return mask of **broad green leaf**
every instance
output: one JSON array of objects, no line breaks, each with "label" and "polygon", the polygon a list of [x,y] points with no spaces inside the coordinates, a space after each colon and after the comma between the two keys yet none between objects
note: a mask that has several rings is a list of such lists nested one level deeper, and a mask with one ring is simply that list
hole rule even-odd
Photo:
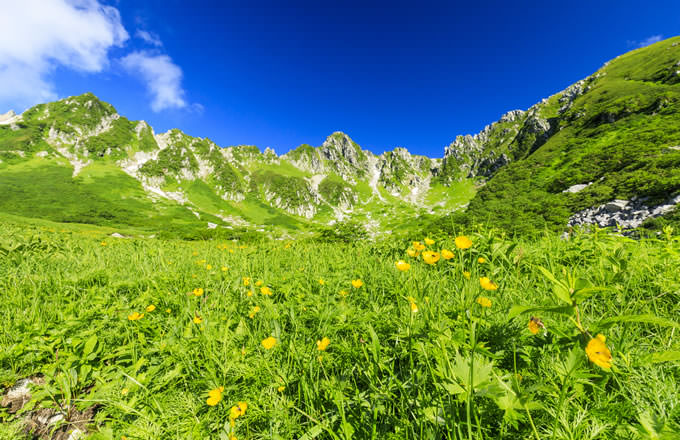
[{"label": "broad green leaf", "polygon": [[96,345],[98,340],[96,335],[93,334],[89,339],[85,342],[83,350],[83,357],[87,357],[90,353],[92,353]]},{"label": "broad green leaf", "polygon": [[609,289],[602,287],[589,287],[585,288],[579,289],[574,292],[572,296],[575,301],[579,302],[591,296],[596,293],[606,291]]},{"label": "broad green leaf", "polygon": [[552,273],[546,269],[540,266],[536,266],[543,274],[543,275],[547,278],[554,284],[563,284],[559,281],[558,281]]},{"label": "broad green leaf", "polygon": [[511,319],[521,314],[538,311],[554,313],[570,315],[573,314],[573,307],[571,306],[550,307],[536,306],[520,306],[516,305],[511,308],[508,315],[508,319]]},{"label": "broad green leaf", "polygon": [[680,351],[675,351],[671,350],[669,351],[660,352],[652,353],[649,357],[649,361],[653,363],[669,362],[673,362],[680,361]]}]

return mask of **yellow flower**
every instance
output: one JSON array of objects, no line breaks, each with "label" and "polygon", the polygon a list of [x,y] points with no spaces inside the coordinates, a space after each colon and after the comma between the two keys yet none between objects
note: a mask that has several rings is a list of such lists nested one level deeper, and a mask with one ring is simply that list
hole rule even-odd
[{"label": "yellow flower", "polygon": [[412,243],[413,247],[416,251],[422,251],[424,248],[425,250],[425,245],[420,242],[416,242],[418,241]]},{"label": "yellow flower", "polygon": [[320,340],[317,340],[316,342],[318,351],[325,351],[328,346],[330,343],[330,339],[326,337],[324,337]]},{"label": "yellow flower", "polygon": [[222,266],[221,269],[224,273],[225,272],[228,270],[228,267],[224,266]]},{"label": "yellow flower", "polygon": [[442,249],[441,251],[441,255],[444,259],[448,260],[454,257],[454,253],[451,251],[446,249]]},{"label": "yellow flower", "polygon": [[245,249],[248,247],[245,245],[241,245],[240,244],[239,249]]},{"label": "yellow flower", "polygon": [[206,269],[209,270],[213,269],[212,268],[212,265],[208,264],[207,266],[206,264]]},{"label": "yellow flower", "polygon": [[199,296],[203,295],[204,291],[203,288],[195,288],[192,293],[193,293],[194,296]]},{"label": "yellow flower", "polygon": [[251,278],[249,277],[244,277],[242,278],[244,286],[248,286],[250,284]]},{"label": "yellow flower", "polygon": [[238,402],[236,406],[235,404],[230,410],[230,420],[234,420],[243,415],[244,415],[247,409],[248,405],[246,402]]},{"label": "yellow flower", "polygon": [[263,285],[265,283],[261,280],[258,280],[255,284],[256,287],[259,287]]},{"label": "yellow flower", "polygon": [[345,297],[350,293],[346,290],[341,290],[339,293],[339,294],[341,297]]},{"label": "yellow flower", "polygon": [[480,283],[481,287],[485,290],[490,290],[488,291],[496,290],[498,287],[495,283],[491,282],[489,278],[487,277],[481,277],[480,279]]},{"label": "yellow flower", "polygon": [[124,396],[128,394],[129,390],[128,388],[124,388],[121,390],[121,394]]},{"label": "yellow flower", "polygon": [[471,247],[472,246],[472,242],[468,237],[464,236],[460,236],[455,239],[455,244],[457,248],[462,249],[467,249]]},{"label": "yellow flower", "polygon": [[589,341],[585,349],[587,355],[590,361],[603,368],[611,368],[612,364],[612,356],[610,351],[605,344],[606,337],[599,333],[597,336]]},{"label": "yellow flower", "polygon": [[319,279],[319,284],[323,286],[324,285],[326,284],[324,280],[323,279]]},{"label": "yellow flower", "polygon": [[193,319],[193,322],[196,324],[201,324],[202,322],[202,318],[197,315],[195,315]]},{"label": "yellow flower", "polygon": [[468,271],[464,271],[463,274],[464,277],[469,280],[471,276],[471,273]]},{"label": "yellow flower", "polygon": [[396,262],[395,265],[397,269],[403,272],[407,271],[410,269],[411,265],[402,260],[400,260]]},{"label": "yellow flower", "polygon": [[249,297],[253,296],[254,292],[253,290],[250,290],[246,292],[246,295]]},{"label": "yellow flower", "polygon": [[429,238],[425,238],[424,241],[426,245],[430,246],[434,244],[435,242],[435,241]]},{"label": "yellow flower", "polygon": [[193,251],[192,254],[193,256],[197,256],[198,254],[198,252],[197,251]]},{"label": "yellow flower", "polygon": [[352,286],[357,289],[363,286],[364,283],[360,280],[362,279],[357,279],[351,281]]},{"label": "yellow flower", "polygon": [[485,297],[478,297],[476,300],[476,301],[480,306],[488,308],[491,307],[492,303],[491,300]]},{"label": "yellow flower", "polygon": [[266,295],[271,296],[272,294],[272,292],[270,288],[266,286],[263,287],[262,286],[260,290],[263,295]]},{"label": "yellow flower", "polygon": [[105,246],[108,244],[104,241],[102,241],[101,244],[101,246]]},{"label": "yellow flower", "polygon": [[529,321],[528,323],[528,327],[530,332],[535,335],[539,333],[540,329],[540,328],[544,328],[544,324],[542,323],[540,319],[532,316]]},{"label": "yellow flower", "polygon": [[143,312],[142,314],[141,314],[137,312],[133,312],[132,314],[128,315],[128,320],[133,321],[142,319],[144,316]]},{"label": "yellow flower", "polygon": [[256,313],[260,311],[260,307],[258,306],[254,306],[250,314],[249,315],[250,318],[253,319]]},{"label": "yellow flower", "polygon": [[424,261],[428,264],[432,265],[439,261],[441,255],[437,252],[431,251],[426,251],[422,253],[422,257]]},{"label": "yellow flower", "polygon": [[411,248],[407,249],[407,254],[411,257],[416,257],[420,254],[417,251]]},{"label": "yellow flower", "polygon": [[410,309],[412,313],[417,313],[419,310],[416,303],[415,298],[414,298],[410,296],[407,298],[410,304]]},{"label": "yellow flower", "polygon": [[262,341],[261,343],[264,348],[268,350],[273,348],[276,344],[277,342],[276,338],[270,336]]},{"label": "yellow flower", "polygon": [[209,396],[207,400],[206,401],[207,405],[212,406],[216,406],[222,399],[222,392],[224,391],[224,387],[221,386],[217,388],[209,391]]},{"label": "yellow flower", "polygon": [[477,263],[484,264],[486,261],[486,259],[482,257],[479,257],[477,261],[479,262]]},{"label": "yellow flower", "polygon": [[156,308],[156,306],[152,304],[148,306],[147,306],[146,310],[147,312],[151,312],[155,310]]},{"label": "yellow flower", "polygon": [[167,312],[165,313],[169,313],[167,314],[171,313],[171,308],[170,310],[169,308],[165,310]]},{"label": "yellow flower", "polygon": [[279,386],[277,389],[277,391],[281,393],[285,390],[285,386]]}]

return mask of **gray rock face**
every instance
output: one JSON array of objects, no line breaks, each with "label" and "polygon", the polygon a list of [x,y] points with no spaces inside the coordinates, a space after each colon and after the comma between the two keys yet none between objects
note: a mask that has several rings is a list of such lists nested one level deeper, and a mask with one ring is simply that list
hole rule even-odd
[{"label": "gray rock face", "polygon": [[528,151],[529,154],[533,152],[545,143],[554,133],[555,129],[551,125],[546,119],[540,117],[534,113],[528,117],[517,136],[517,140],[520,145],[531,142]]},{"label": "gray rock face", "polygon": [[585,93],[591,88],[587,84],[591,79],[590,77],[583,80],[578,81],[577,83],[573,84],[563,91],[561,96],[558,101],[562,105],[558,111],[559,113],[563,113],[570,108],[574,100],[579,96]]},{"label": "gray rock face", "polygon": [[659,205],[651,207],[645,204],[646,199],[615,200],[596,207],[590,208],[579,212],[571,216],[567,224],[569,226],[597,224],[600,227],[615,227],[619,226],[623,229],[630,229],[639,227],[646,219],[661,216],[673,210],[680,202],[680,193]]},{"label": "gray rock face", "polygon": [[578,193],[592,184],[592,182],[587,183],[589,184],[579,184],[573,185],[562,192],[565,193]]}]

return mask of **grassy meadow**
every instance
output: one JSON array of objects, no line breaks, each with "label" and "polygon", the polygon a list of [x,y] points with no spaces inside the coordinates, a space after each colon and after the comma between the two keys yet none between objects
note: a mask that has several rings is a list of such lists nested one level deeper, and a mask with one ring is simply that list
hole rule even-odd
[{"label": "grassy meadow", "polygon": [[0,311],[4,321],[0,331],[0,391],[23,378],[42,378],[32,389],[32,398],[17,414],[0,407],[0,439],[24,439],[23,418],[41,406],[64,412],[63,430],[69,430],[71,415],[93,408],[87,422],[89,439],[621,439],[675,439],[680,428],[680,323],[680,237],[669,228],[657,237],[634,240],[602,231],[572,235],[567,241],[550,234],[536,239],[514,239],[490,229],[468,230],[447,237],[439,234],[395,237],[375,242],[165,240],[110,237],[110,230],[95,227],[6,220],[0,226]]}]

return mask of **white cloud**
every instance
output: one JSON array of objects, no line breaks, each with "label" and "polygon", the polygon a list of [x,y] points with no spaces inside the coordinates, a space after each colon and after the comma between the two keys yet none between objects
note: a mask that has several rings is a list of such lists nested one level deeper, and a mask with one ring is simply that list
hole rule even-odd
[{"label": "white cloud", "polygon": [[138,29],[135,34],[135,36],[141,39],[147,43],[154,46],[158,47],[162,47],[162,42],[157,34],[149,31]]},{"label": "white cloud", "polygon": [[100,4],[98,0],[23,0],[19,1],[3,1],[0,17],[0,109],[11,107],[19,110],[34,104],[57,98],[50,76],[55,68],[61,66],[84,72],[101,72],[108,64],[108,52],[112,47],[121,46],[129,37],[121,22],[119,11],[113,7]]},{"label": "white cloud", "polygon": [[635,45],[640,48],[645,47],[660,41],[662,40],[662,35],[658,34],[660,35],[657,35],[651,36],[641,41],[637,42],[636,43]]},{"label": "white cloud", "polygon": [[139,74],[152,95],[151,109],[156,112],[166,109],[175,108],[183,108],[187,106],[184,96],[185,93],[181,86],[182,70],[175,64],[169,56],[160,54],[156,54],[146,51],[138,51],[133,52],[121,59],[122,64],[128,72]]}]

